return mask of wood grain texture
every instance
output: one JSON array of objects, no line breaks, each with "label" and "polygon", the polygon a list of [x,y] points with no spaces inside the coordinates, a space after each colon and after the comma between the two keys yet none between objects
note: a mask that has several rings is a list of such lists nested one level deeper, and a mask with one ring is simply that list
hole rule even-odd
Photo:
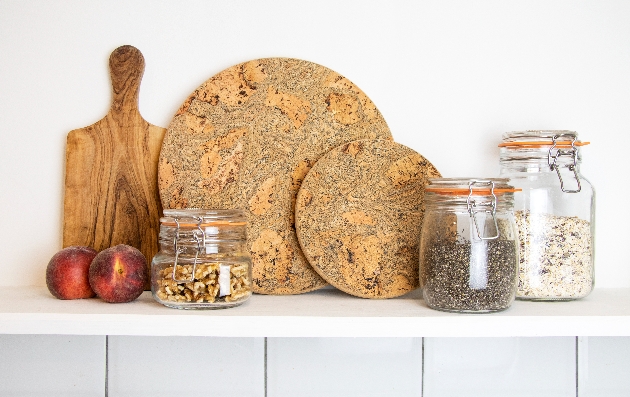
[{"label": "wood grain texture", "polygon": [[391,139],[391,133],[383,117],[368,96],[348,79],[323,66],[303,60],[287,58],[266,58],[246,62],[226,69],[204,82],[185,102],[176,114],[168,129],[161,152],[159,168],[159,189],[164,208],[241,208],[248,214],[248,241],[253,263],[253,292],[268,294],[295,294],[315,290],[327,284],[311,267],[301,251],[294,229],[294,213],[295,197],[305,175],[320,157],[334,147],[358,139]]},{"label": "wood grain texture", "polygon": [[71,131],[67,136],[64,207],[63,246],[80,245],[90,246],[99,251],[118,244],[126,244],[141,250],[149,263],[158,250],[159,217],[162,211],[157,188],[157,167],[161,145],[166,129],[149,124],[141,117],[138,107],[139,88],[145,64],[144,58],[138,49],[131,46],[118,47],[111,55],[109,61],[113,93],[111,108],[104,118],[92,125]]},{"label": "wood grain texture", "polygon": [[359,140],[335,148],[318,160],[305,177],[297,196],[295,225],[302,250],[315,270],[328,282],[335,287],[352,295],[365,298],[390,298],[403,295],[419,286],[419,262],[418,253],[420,234],[424,211],[424,190],[429,178],[440,177],[439,173],[427,159],[408,147],[388,140]]}]

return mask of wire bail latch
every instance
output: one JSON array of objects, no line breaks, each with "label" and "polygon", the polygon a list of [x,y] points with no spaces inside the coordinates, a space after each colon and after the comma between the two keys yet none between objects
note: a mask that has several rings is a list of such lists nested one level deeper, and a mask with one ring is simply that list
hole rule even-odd
[{"label": "wire bail latch", "polygon": [[[572,134],[558,134],[553,137],[553,144],[549,150],[548,155],[548,163],[551,171],[555,170],[560,182],[562,192],[569,193],[577,193],[581,191],[581,183],[577,171],[577,163],[578,149],[575,145],[576,140],[576,136]],[[565,189],[563,179],[560,172],[560,167],[557,163],[558,157],[569,157],[570,155],[572,162],[565,166],[573,173],[577,183],[577,190]],[[557,146],[557,139],[564,136],[572,137],[571,145],[571,149],[563,149]]]},{"label": "wire bail latch", "polygon": [[176,225],[176,229],[173,243],[175,256],[173,266],[172,279],[179,283],[193,282],[195,278],[195,273],[198,262],[199,253],[205,246],[205,234],[201,226],[204,218],[198,217],[194,217],[197,221],[197,228],[191,232],[193,239],[196,243],[196,249],[190,279],[178,279],[176,275],[176,270],[178,263],[179,255],[185,250],[179,246],[180,228],[179,218],[174,218]]},{"label": "wire bail latch", "polygon": [[[497,198],[494,192],[494,181],[475,180],[470,182],[469,183],[469,194],[467,200],[467,208],[476,230],[477,235],[480,240],[493,240],[499,238],[499,229],[496,217],[496,212]],[[483,237],[479,227],[476,215],[476,214],[480,213],[490,214],[494,223],[495,231],[496,231],[495,235]],[[492,197],[490,201],[477,201],[473,200],[473,186],[490,186],[490,196]]]}]

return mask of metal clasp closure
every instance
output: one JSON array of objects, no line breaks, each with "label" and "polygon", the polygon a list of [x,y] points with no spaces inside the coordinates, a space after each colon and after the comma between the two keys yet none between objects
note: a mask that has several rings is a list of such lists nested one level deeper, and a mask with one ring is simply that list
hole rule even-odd
[{"label": "metal clasp closure", "polygon": [[174,250],[175,256],[172,275],[172,279],[178,283],[193,282],[195,277],[195,273],[199,255],[202,249],[205,249],[205,234],[201,226],[204,218],[198,217],[194,217],[197,221],[197,229],[193,231],[193,240],[196,242],[197,246],[190,279],[178,279],[176,276],[176,269],[178,264],[179,256],[185,249],[179,247],[179,238],[180,226],[178,218],[174,218],[176,225],[176,230],[174,238]]},{"label": "metal clasp closure", "polygon": [[[493,240],[499,238],[499,229],[496,217],[496,210],[497,198],[494,192],[494,181],[481,181],[475,180],[470,182],[469,183],[469,194],[467,200],[467,208],[476,230],[477,235],[480,240]],[[477,219],[475,215],[480,213],[490,214],[494,223],[495,231],[495,235],[483,237],[479,227]],[[472,199],[474,186],[490,186],[490,194],[493,198],[489,201],[483,201],[477,202]],[[485,225],[483,229],[485,230]]]},{"label": "metal clasp closure", "polygon": [[[581,183],[577,171],[577,162],[578,148],[575,146],[576,136],[572,134],[558,134],[553,137],[553,144],[548,153],[548,163],[551,171],[555,170],[560,182],[562,192],[571,193],[577,193],[581,191]],[[557,163],[558,158],[565,156],[572,156],[572,163],[566,165],[566,168],[573,172],[577,183],[577,190],[565,189],[563,179],[560,172],[560,167]],[[571,145],[571,149],[566,149],[556,148],[558,138],[565,136],[572,137]],[[554,149],[556,150],[554,154]]]}]

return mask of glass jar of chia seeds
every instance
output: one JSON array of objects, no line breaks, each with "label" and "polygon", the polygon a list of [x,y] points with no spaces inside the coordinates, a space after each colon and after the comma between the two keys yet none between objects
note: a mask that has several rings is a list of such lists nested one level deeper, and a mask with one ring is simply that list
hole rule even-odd
[{"label": "glass jar of chia seeds", "polygon": [[151,266],[151,286],[153,297],[160,303],[169,307],[181,309],[207,309],[226,308],[240,305],[251,296],[251,261],[246,245],[246,214],[240,210],[214,210],[180,209],[178,210],[164,210],[164,217],[160,218],[159,252],[153,259]]},{"label": "glass jar of chia seeds", "polygon": [[431,308],[444,311],[480,313],[504,310],[510,306],[515,297],[518,263],[518,236],[513,212],[514,188],[508,184],[508,179],[467,179],[439,178],[431,180],[425,191],[425,211],[420,242],[420,282],[426,304]]},{"label": "glass jar of chia seeds", "polygon": [[580,141],[576,132],[544,130],[504,133],[500,148],[500,160],[501,176],[510,179],[510,183],[523,190],[515,199],[515,216],[519,232],[520,259],[517,298],[531,300],[570,300],[584,297],[590,293],[594,285],[594,214],[595,192],[590,182],[580,173],[581,155],[580,147],[589,143]]}]

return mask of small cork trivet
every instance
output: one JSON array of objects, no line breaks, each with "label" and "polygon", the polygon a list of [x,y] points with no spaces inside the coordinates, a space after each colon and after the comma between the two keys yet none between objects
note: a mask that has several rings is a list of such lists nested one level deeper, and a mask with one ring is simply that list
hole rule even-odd
[{"label": "small cork trivet", "polygon": [[366,298],[390,298],[402,295],[418,287],[419,271],[418,247],[424,210],[423,202],[425,186],[429,178],[440,177],[440,173],[428,160],[410,148],[387,140],[359,140],[338,147],[320,158],[305,177],[297,196],[296,209],[296,224],[297,234],[304,253],[317,272],[333,286],[351,295]]},{"label": "small cork trivet", "polygon": [[339,145],[359,139],[391,139],[391,133],[385,121],[373,103],[356,85],[334,71],[314,63],[290,58],[266,58],[247,62],[228,68],[206,81],[185,102],[176,114],[167,131],[162,148],[158,172],[160,196],[164,208],[242,208],[248,213],[248,242],[253,264],[253,292],[268,294],[296,294],[318,289],[328,284],[311,268],[301,250],[294,229],[294,213],[295,197],[305,175],[321,156]]}]

